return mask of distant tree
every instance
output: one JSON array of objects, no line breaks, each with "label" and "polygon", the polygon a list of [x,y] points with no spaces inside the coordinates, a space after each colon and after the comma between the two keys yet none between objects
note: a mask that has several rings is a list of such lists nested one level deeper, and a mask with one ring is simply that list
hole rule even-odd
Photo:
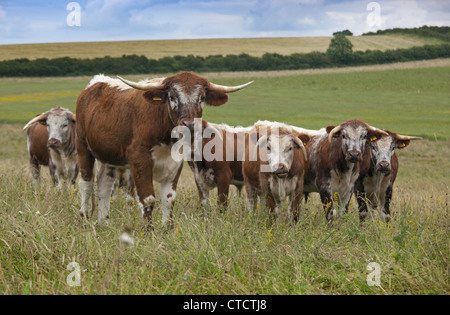
[{"label": "distant tree", "polygon": [[329,57],[332,62],[336,64],[350,64],[353,59],[353,45],[350,40],[346,38],[344,34],[336,34],[331,41],[326,53]]},{"label": "distant tree", "polygon": [[335,36],[339,34],[341,34],[347,36],[353,36],[353,33],[349,30],[347,29],[345,30],[333,33],[333,36]]}]

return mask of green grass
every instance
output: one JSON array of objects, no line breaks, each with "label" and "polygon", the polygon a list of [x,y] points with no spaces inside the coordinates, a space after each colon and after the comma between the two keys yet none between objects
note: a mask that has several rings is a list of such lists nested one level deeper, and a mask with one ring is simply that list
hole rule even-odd
[{"label": "green grass", "polygon": [[[362,119],[372,125],[405,134],[423,136],[429,139],[449,139],[450,129],[450,94],[448,87],[450,80],[450,67],[338,73],[264,77],[215,78],[211,79],[220,84],[240,84],[249,80],[255,80],[255,84],[243,91],[230,95],[230,102],[218,108],[206,107],[203,118],[212,122],[246,126],[263,119],[279,121],[312,129],[318,129],[331,124],[337,124],[351,118]],[[60,79],[36,79],[0,80],[0,122],[15,123],[25,123],[37,114],[57,106],[62,106],[74,111],[78,93],[89,83],[89,78]],[[143,77],[131,77],[136,80]]]},{"label": "green grass", "polygon": [[[294,225],[282,220],[276,224],[263,208],[251,213],[245,209],[245,192],[241,198],[232,188],[229,210],[221,215],[216,208],[217,194],[212,194],[212,209],[206,213],[198,208],[199,202],[191,170],[185,166],[179,184],[174,212],[174,228],[168,231],[160,226],[161,214],[158,202],[155,214],[155,231],[145,232],[138,207],[129,207],[122,194],[112,203],[111,222],[108,227],[96,226],[95,217],[86,222],[78,216],[79,205],[78,190],[60,192],[51,187],[48,170],[42,169],[44,191],[35,193],[28,164],[25,134],[20,131],[24,123],[36,114],[60,104],[74,110],[77,93],[87,84],[88,78],[56,80],[0,80],[0,119],[6,123],[0,125],[0,294],[308,294],[448,294],[450,290],[448,274],[449,242],[449,191],[450,147],[448,141],[437,141],[433,138],[449,139],[449,68],[398,70],[269,77],[254,77],[256,84],[230,96],[230,102],[222,107],[206,109],[204,115],[207,120],[235,125],[248,125],[259,119],[277,120],[310,128],[318,128],[356,117],[378,126],[402,133],[427,136],[431,140],[415,141],[408,148],[398,151],[400,168],[392,202],[392,223],[387,226],[376,220],[368,220],[363,226],[359,224],[355,201],[351,201],[349,214],[331,227],[327,225],[317,194],[313,194],[307,205],[303,207],[300,222]],[[381,265],[381,287],[367,285],[367,266],[372,261]],[[65,279],[72,273],[66,268],[70,262],[79,263],[81,270],[81,287],[70,287]],[[126,227],[135,241],[134,248],[122,248],[117,240]],[[216,83],[240,83],[252,78],[217,78]]]}]

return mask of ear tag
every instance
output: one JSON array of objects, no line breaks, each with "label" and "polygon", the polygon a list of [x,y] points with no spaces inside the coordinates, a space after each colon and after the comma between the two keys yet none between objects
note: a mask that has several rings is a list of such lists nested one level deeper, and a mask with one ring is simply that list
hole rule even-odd
[{"label": "ear tag", "polygon": [[337,138],[341,135],[339,134],[335,134],[337,133],[333,134],[334,139],[335,138]]},{"label": "ear tag", "polygon": [[402,148],[406,146],[406,144],[405,143],[401,143],[400,145],[399,143],[399,148]]},{"label": "ear tag", "polygon": [[154,97],[153,100],[154,101],[162,101],[162,98],[158,97]]},{"label": "ear tag", "polygon": [[370,137],[370,142],[372,142],[378,139],[376,138],[378,137],[372,137],[371,139]]}]

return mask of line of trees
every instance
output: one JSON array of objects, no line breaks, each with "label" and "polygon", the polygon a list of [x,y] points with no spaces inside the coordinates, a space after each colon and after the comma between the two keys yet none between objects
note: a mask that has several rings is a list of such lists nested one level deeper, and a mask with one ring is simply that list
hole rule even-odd
[{"label": "line of trees", "polygon": [[362,36],[378,35],[399,34],[415,35],[418,36],[432,38],[436,38],[450,43],[450,27],[446,26],[425,26],[420,27],[416,28],[398,28],[382,30],[378,30],[377,32],[370,32],[362,34]]},{"label": "line of trees", "polygon": [[267,53],[260,57],[256,57],[246,54],[222,56],[218,55],[203,57],[190,55],[184,56],[165,57],[159,60],[149,59],[144,56],[126,55],[116,58],[109,57],[90,59],[61,58],[51,59],[46,58],[33,60],[23,59],[10,60],[0,62],[0,77],[20,77],[71,76],[92,75],[100,73],[113,75],[118,74],[170,73],[185,70],[200,72],[245,71],[292,70],[315,68],[337,67],[341,66],[379,64],[450,57],[450,43],[441,45],[428,45],[409,48],[383,51],[372,50],[352,52],[351,46],[345,46],[334,48],[330,45],[327,53],[317,52],[302,54],[298,53],[285,56],[279,54]]}]

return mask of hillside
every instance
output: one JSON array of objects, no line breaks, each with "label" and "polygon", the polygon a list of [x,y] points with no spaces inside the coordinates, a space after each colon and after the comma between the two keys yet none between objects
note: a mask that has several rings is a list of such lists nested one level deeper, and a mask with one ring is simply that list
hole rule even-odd
[{"label": "hillside", "polygon": [[[0,61],[22,58],[28,59],[69,57],[76,58],[92,58],[108,56],[117,57],[124,55],[142,55],[150,59],[158,59],[169,56],[179,55],[183,56],[192,55],[198,56],[223,55],[232,54],[237,55],[243,53],[253,56],[260,57],[265,53],[275,53],[283,55],[289,55],[295,53],[308,53],[314,51],[325,52],[328,47],[332,37],[295,37],[293,38],[252,38],[218,39],[167,40],[107,42],[61,43],[10,45],[0,45]],[[411,35],[394,34],[390,35],[361,36],[349,37],[353,44],[353,51],[378,50],[384,51],[388,49],[409,48],[415,46],[422,46],[426,44],[438,44],[443,42],[438,39],[418,37]]]}]

